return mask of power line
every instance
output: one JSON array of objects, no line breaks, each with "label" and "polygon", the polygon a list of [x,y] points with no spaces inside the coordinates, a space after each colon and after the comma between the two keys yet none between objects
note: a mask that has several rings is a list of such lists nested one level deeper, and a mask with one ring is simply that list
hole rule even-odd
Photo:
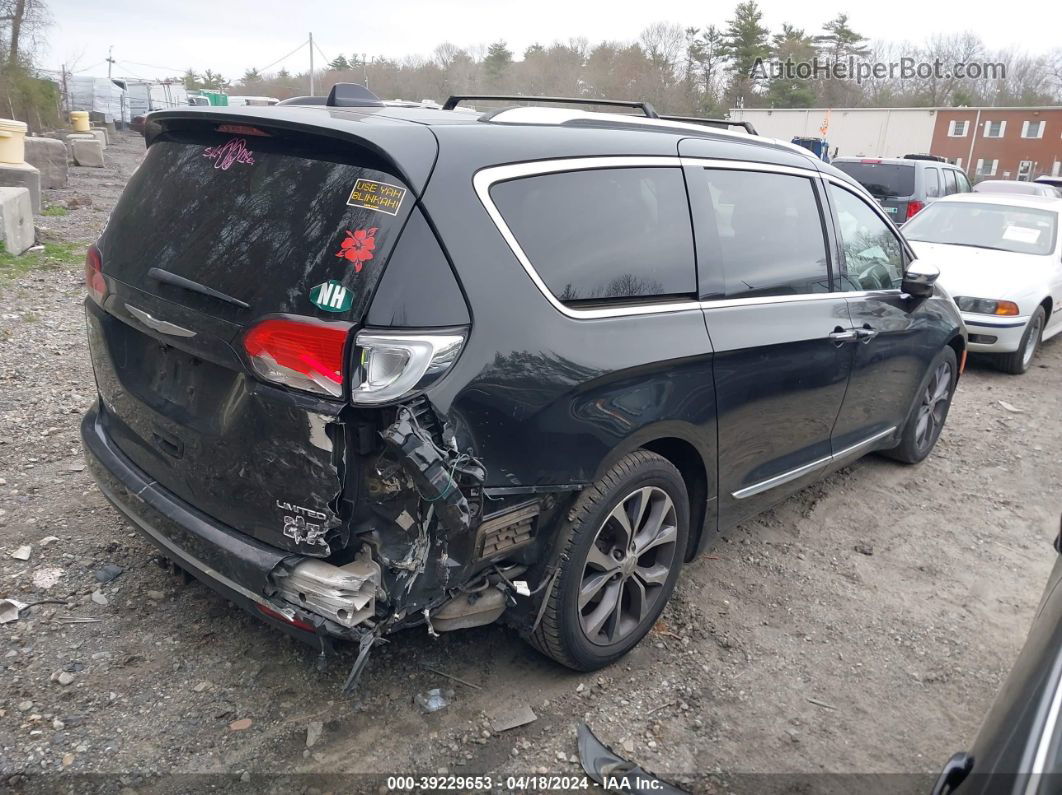
[{"label": "power line", "polygon": [[187,70],[187,68],[179,69],[175,69],[175,68],[135,62],[129,61],[123,61],[122,63],[133,65],[174,72],[184,74]]},{"label": "power line", "polygon": [[95,63],[85,68],[74,71],[72,74],[78,74],[95,68],[105,63],[105,59]]},{"label": "power line", "polygon": [[[145,78],[141,76],[129,72],[127,76],[139,80],[149,80],[149,78]],[[131,62],[116,61],[116,65],[127,67]]]},{"label": "power line", "polygon": [[307,45],[308,41],[303,41],[293,50],[282,57],[267,65],[257,70],[260,73],[285,60],[296,53]]},{"label": "power line", "polygon": [[330,62],[330,61],[322,50],[316,42],[314,42],[314,46],[323,59],[323,63],[327,66]]}]

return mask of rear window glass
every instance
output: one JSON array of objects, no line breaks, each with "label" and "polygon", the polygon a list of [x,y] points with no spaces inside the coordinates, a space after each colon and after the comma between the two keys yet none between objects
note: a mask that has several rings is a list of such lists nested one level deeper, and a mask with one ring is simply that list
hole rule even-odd
[{"label": "rear window glass", "polygon": [[623,169],[597,169],[541,175],[495,184],[490,195],[527,257],[554,297],[564,302],[644,299],[695,294],[696,282],[691,223],[682,174],[679,168],[631,168]]},{"label": "rear window glass", "polygon": [[[285,140],[247,135],[171,133],[152,144],[118,204],[101,241],[105,272],[117,279],[211,314],[245,320],[266,312],[286,312],[335,320],[359,319],[414,199],[399,181],[351,145],[340,150],[326,140]],[[152,279],[146,272],[154,267],[196,282],[250,304],[249,311]]]},{"label": "rear window glass", "polygon": [[913,165],[860,162],[834,162],[835,166],[864,186],[871,194],[878,198],[899,197],[906,197],[914,195],[915,169]]}]

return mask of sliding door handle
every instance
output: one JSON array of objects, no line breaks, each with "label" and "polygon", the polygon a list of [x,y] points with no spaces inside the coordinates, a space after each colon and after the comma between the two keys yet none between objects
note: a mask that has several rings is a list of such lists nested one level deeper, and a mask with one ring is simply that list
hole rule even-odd
[{"label": "sliding door handle", "polygon": [[859,336],[857,330],[853,329],[844,329],[838,328],[828,335],[833,342],[841,344],[858,340]]}]

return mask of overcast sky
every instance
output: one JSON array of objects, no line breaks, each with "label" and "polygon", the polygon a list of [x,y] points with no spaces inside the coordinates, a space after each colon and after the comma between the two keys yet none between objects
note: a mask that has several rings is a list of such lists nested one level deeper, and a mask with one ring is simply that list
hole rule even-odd
[{"label": "overcast sky", "polygon": [[[688,26],[724,25],[737,0],[710,4],[698,0],[612,0],[608,2],[575,2],[571,0],[457,0],[393,0],[375,3],[334,0],[179,0],[175,4],[138,0],[46,0],[54,19],[40,63],[57,70],[63,62],[86,74],[105,75],[108,45],[114,45],[115,75],[138,77],[175,76],[190,65],[198,71],[210,68],[235,81],[247,67],[263,68],[297,47],[310,31],[326,57],[357,52],[400,58],[406,55],[427,55],[442,40],[468,47],[504,39],[518,56],[527,45],[582,36],[590,40],[634,40],[643,27],[660,20]],[[783,0],[759,0],[772,32],[785,21],[816,33],[826,19],[846,10],[853,28],[871,38],[898,41],[920,41],[931,34],[974,31],[992,48],[1015,48],[1038,54],[1060,44],[1062,5],[1055,0],[1011,0],[1004,5],[966,0],[893,0],[839,5]],[[280,64],[295,72],[309,67],[306,48]]]}]

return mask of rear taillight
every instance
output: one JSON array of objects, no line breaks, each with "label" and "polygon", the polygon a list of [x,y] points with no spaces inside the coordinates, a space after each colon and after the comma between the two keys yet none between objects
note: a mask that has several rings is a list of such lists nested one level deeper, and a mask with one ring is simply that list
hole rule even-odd
[{"label": "rear taillight", "polygon": [[102,262],[100,253],[97,246],[93,245],[88,248],[85,265],[85,280],[88,293],[97,304],[102,304],[107,292],[107,285],[102,273]]},{"label": "rear taillight", "polygon": [[340,398],[343,393],[343,363],[350,324],[280,318],[265,319],[251,328],[244,337],[244,348],[256,373],[266,380],[299,389]]},{"label": "rear taillight", "polygon": [[316,632],[315,628],[307,622],[297,617],[290,617],[284,614],[279,611],[261,603],[256,603],[259,611],[265,615],[276,620],[283,622],[301,630],[309,632]]},{"label": "rear taillight", "polygon": [[405,398],[411,393],[426,387],[445,374],[457,359],[463,347],[465,336],[463,332],[408,334],[399,332],[363,331],[358,334],[355,341],[360,357],[350,400],[357,404],[382,404]]},{"label": "rear taillight", "polygon": [[906,220],[909,220],[925,207],[924,202],[917,200],[910,200],[907,205]]}]

